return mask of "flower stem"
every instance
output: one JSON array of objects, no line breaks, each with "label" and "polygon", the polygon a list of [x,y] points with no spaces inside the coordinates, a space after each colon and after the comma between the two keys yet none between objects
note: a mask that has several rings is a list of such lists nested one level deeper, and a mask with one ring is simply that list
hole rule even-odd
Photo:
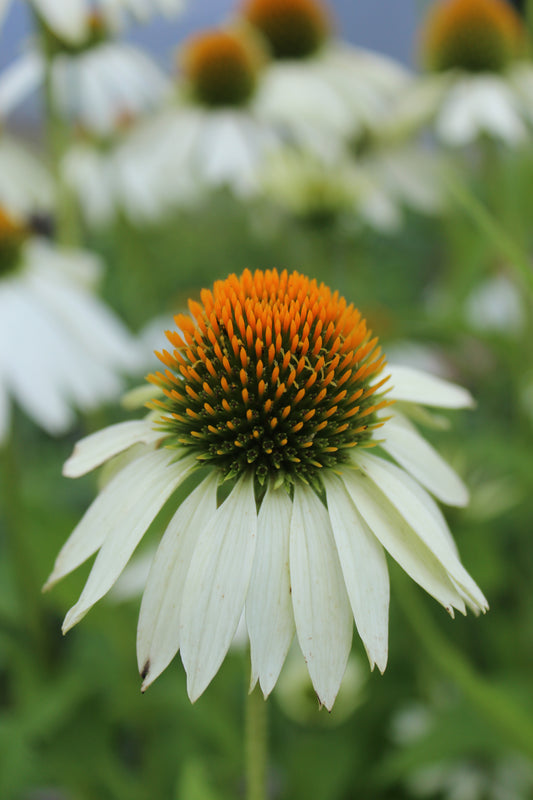
[{"label": "flower stem", "polygon": [[10,437],[0,449],[0,476],[2,515],[5,520],[5,535],[19,602],[23,628],[19,631],[41,657],[45,649],[45,630],[43,622],[43,614],[41,592],[26,534],[28,527],[25,519],[20,477],[19,465],[17,461],[12,433]]},{"label": "flower stem", "polygon": [[53,56],[50,51],[47,38],[50,34],[36,16],[36,24],[40,31],[42,44],[42,53],[45,63],[44,94],[43,102],[46,120],[46,132],[49,156],[55,185],[55,191],[56,239],[59,244],[69,247],[79,246],[81,237],[80,222],[77,204],[62,175],[62,162],[72,140],[71,126],[58,111],[53,89]]},{"label": "flower stem", "polygon": [[469,189],[461,179],[448,170],[442,174],[450,196],[477,227],[482,234],[486,236],[500,255],[512,264],[528,289],[533,295],[533,270],[528,258],[484,205]]},{"label": "flower stem", "polygon": [[498,729],[504,740],[512,743],[529,757],[533,757],[533,724],[529,716],[517,705],[515,700],[504,691],[476,672],[464,655],[447,640],[419,600],[416,591],[410,582],[402,580],[401,590],[397,596],[408,623],[429,655],[440,669],[452,679],[472,705],[491,725]]},{"label": "flower stem", "polygon": [[245,741],[246,783],[247,787],[246,796],[247,800],[266,800],[267,796],[266,787],[267,743],[267,720],[266,703],[257,687],[247,695],[245,714]]}]

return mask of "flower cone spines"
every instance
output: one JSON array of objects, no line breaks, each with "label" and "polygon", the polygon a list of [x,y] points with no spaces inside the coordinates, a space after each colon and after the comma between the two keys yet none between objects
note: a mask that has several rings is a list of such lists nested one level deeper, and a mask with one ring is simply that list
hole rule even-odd
[{"label": "flower cone spines", "polygon": [[265,38],[274,58],[305,58],[316,52],[327,38],[331,28],[331,23],[327,7],[317,0],[248,0],[242,6],[241,10],[245,18],[260,31]]},{"label": "flower cone spines", "polygon": [[210,107],[239,106],[244,104],[253,96],[258,74],[264,60],[264,53],[252,35],[248,36],[245,32],[227,29],[213,29],[196,34],[186,41],[179,55],[179,63],[192,96],[199,102]]},{"label": "flower cone spines", "polygon": [[226,478],[253,470],[261,483],[270,475],[293,483],[298,478],[311,483],[320,470],[346,461],[348,448],[370,443],[373,430],[381,424],[375,413],[388,403],[382,392],[388,375],[381,375],[385,360],[359,312],[326,287],[299,274],[273,271],[246,272],[216,283],[212,292],[204,290],[201,304],[190,302],[191,317],[181,315],[175,318],[180,332],[167,332],[167,337],[175,349],[157,354],[168,369],[150,376],[150,380],[163,389],[165,398],[153,401],[152,408],[164,411],[160,423],[169,444],[195,452],[203,464],[216,466]]},{"label": "flower cone spines", "polygon": [[525,30],[519,17],[510,4],[502,0],[439,0],[430,10],[424,27],[421,34],[421,46],[423,60],[430,69],[439,71],[451,69],[461,69],[472,72],[500,71],[506,67],[510,61],[524,54],[526,42]]}]

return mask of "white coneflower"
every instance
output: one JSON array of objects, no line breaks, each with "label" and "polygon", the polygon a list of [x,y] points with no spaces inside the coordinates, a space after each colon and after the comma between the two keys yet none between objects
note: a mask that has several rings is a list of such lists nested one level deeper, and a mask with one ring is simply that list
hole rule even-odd
[{"label": "white coneflower", "polygon": [[117,397],[123,387],[117,370],[137,372],[143,361],[138,345],[115,315],[97,298],[89,287],[100,267],[99,260],[83,251],[60,250],[45,240],[34,236],[25,225],[0,210],[0,441],[7,434],[9,426],[9,402],[10,395],[37,424],[54,435],[69,429],[75,418],[74,409],[88,410]]},{"label": "white coneflower", "polygon": [[55,108],[64,117],[84,129],[101,136],[113,133],[120,119],[136,116],[158,107],[169,90],[169,82],[163,73],[147,55],[135,46],[112,38],[114,28],[103,15],[92,13],[88,19],[88,29],[83,39],[75,44],[63,39],[49,29],[43,29],[42,42],[44,51],[32,47],[5,70],[0,77],[0,113],[7,114],[37,88],[44,84],[49,60],[51,91]]},{"label": "white coneflower", "polygon": [[407,70],[387,57],[359,48],[355,48],[331,37],[332,22],[327,6],[318,0],[246,0],[241,7],[242,17],[264,36],[273,58],[265,70],[258,88],[257,113],[263,118],[280,126],[286,136],[316,150],[330,152],[337,142],[365,133],[368,126],[373,127],[386,111],[391,101],[409,80]]},{"label": "white coneflower", "polygon": [[462,388],[414,370],[388,367],[360,312],[326,287],[299,274],[273,271],[232,275],[201,293],[201,303],[190,302],[190,314],[176,317],[177,330],[166,333],[171,347],[158,354],[165,370],[149,376],[160,392],[147,419],[113,425],[81,441],[65,466],[65,475],[78,476],[137,444],[132,456],[116,470],[61,550],[47,585],[51,585],[99,551],[78,603],[67,614],[63,630],[71,629],[114,584],[155,516],[185,478],[196,475],[196,487],[175,511],[156,552],[142,600],[138,631],[138,663],[146,689],[180,650],[192,701],[202,693],[223,662],[244,609],[251,648],[252,686],[258,681],[266,697],[274,687],[295,632],[317,695],[327,709],[333,706],[350,652],[354,619],[371,664],[383,671],[387,662],[389,583],[385,551],[448,610],[486,610],[486,600],[461,563],[442,514],[427,490],[445,503],[464,505],[468,492],[459,478],[407,419],[411,403],[453,408],[471,405],[471,396]]},{"label": "white coneflower", "polygon": [[160,199],[163,208],[169,205],[193,205],[202,194],[221,187],[228,188],[239,196],[248,196],[257,189],[257,174],[268,153],[277,146],[280,138],[271,125],[259,120],[256,111],[256,92],[265,54],[253,35],[227,28],[208,30],[195,35],[185,42],[179,54],[180,71],[175,102],[155,118],[135,131],[125,145],[130,154],[136,153],[144,168],[152,196]]},{"label": "white coneflower", "polygon": [[446,144],[453,146],[465,145],[477,140],[483,134],[513,145],[524,139],[531,116],[528,87],[533,80],[531,66],[520,60],[525,54],[526,32],[518,14],[505,0],[440,0],[430,9],[425,26],[422,31],[422,55],[427,65],[436,75],[422,79],[422,88],[414,88],[413,96],[406,100],[414,110],[419,100],[420,107],[417,113],[432,119],[436,136]]},{"label": "white coneflower", "polygon": [[421,213],[433,213],[441,207],[441,181],[437,172],[438,161],[432,154],[404,145],[378,145],[355,157],[347,151],[339,151],[327,159],[314,154],[311,150],[291,147],[281,149],[268,158],[261,173],[261,193],[275,207],[298,218],[318,223],[328,220],[337,220],[347,227],[364,224],[386,234],[396,231],[402,224],[404,208],[410,208]]},{"label": "white coneflower", "polygon": [[[153,13],[161,13],[169,15],[178,12],[183,6],[183,0],[66,0],[26,0],[27,3],[54,33],[66,39],[72,44],[78,44],[84,40],[89,33],[91,12],[96,10],[115,22],[123,21],[129,15],[134,15],[144,20]],[[3,0],[0,4],[0,24],[11,6],[11,0]]]}]

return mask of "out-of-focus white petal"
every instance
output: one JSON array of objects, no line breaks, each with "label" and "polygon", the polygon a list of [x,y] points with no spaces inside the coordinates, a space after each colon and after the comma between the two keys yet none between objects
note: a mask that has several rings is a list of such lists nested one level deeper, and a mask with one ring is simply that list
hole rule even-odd
[{"label": "out-of-focus white petal", "polygon": [[387,365],[386,371],[390,375],[390,379],[385,386],[391,387],[389,394],[390,399],[443,408],[464,408],[474,406],[474,401],[470,393],[462,387],[411,367],[395,365]]},{"label": "out-of-focus white petal", "polygon": [[321,703],[331,710],[344,673],[352,641],[353,619],[327,510],[310,487],[295,484],[290,534],[290,569],[294,615],[299,644],[307,663],[312,683]]},{"label": "out-of-focus white petal", "polygon": [[412,424],[401,414],[395,413],[386,421],[382,430],[383,438],[381,446],[405,469],[423,486],[444,503],[455,506],[463,506],[467,505],[469,497],[468,489],[454,470],[447,464],[433,447],[420,435]]},{"label": "out-of-focus white petal", "polygon": [[327,495],[328,509],[340,563],[355,620],[356,627],[365,647],[372,669],[376,663],[381,673],[385,670],[388,654],[388,615],[390,590],[388,572],[385,555],[379,542],[357,511],[341,480],[336,475],[326,475],[323,480]]},{"label": "out-of-focus white petal", "polygon": [[488,75],[481,75],[470,78],[464,78],[451,87],[442,104],[436,122],[436,133],[446,143],[453,146],[463,146],[477,139],[483,133],[499,138],[513,146],[525,138],[527,133],[526,127],[522,119],[518,101],[511,89],[500,77]]},{"label": "out-of-focus white petal", "polygon": [[74,478],[87,473],[132,445],[139,442],[148,443],[156,440],[161,437],[161,432],[154,429],[147,419],[142,420],[126,421],[105,428],[78,441],[71,456],[65,463],[63,469],[63,476]]},{"label": "out-of-focus white petal", "polygon": [[214,471],[181,504],[167,527],[152,563],[142,600],[137,631],[137,657],[139,669],[143,678],[143,692],[166,667],[178,651],[180,642],[180,619],[184,587],[192,556],[199,537],[207,527],[216,510],[217,475]]},{"label": "out-of-focus white petal", "polygon": [[24,101],[40,85],[44,78],[44,64],[39,52],[28,51],[4,70],[2,72],[0,78],[0,115],[5,117]]},{"label": "out-of-focus white petal", "polygon": [[52,30],[59,35],[67,39],[72,43],[81,43],[87,31],[89,19],[89,5],[86,0],[69,0],[66,6],[64,0],[32,0],[33,5]]},{"label": "out-of-focus white petal", "polygon": [[251,650],[251,687],[258,679],[265,698],[269,695],[277,680],[294,634],[294,621],[291,596],[289,565],[289,534],[292,503],[284,488],[274,489],[269,485],[258,516],[257,542],[252,573],[246,603],[246,618]]},{"label": "out-of-focus white petal", "polygon": [[256,542],[257,518],[252,475],[245,475],[238,482],[229,496],[199,535],[187,576],[183,596],[180,642],[182,660],[187,674],[187,690],[192,703],[200,696],[220,667],[234,636],[243,610],[251,572]]}]

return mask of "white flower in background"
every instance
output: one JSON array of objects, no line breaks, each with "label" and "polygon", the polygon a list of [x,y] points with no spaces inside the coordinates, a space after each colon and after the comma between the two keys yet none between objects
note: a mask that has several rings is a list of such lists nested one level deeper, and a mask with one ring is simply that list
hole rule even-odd
[{"label": "white flower in background", "polygon": [[[91,26],[86,38],[80,43],[74,46],[47,31],[42,34],[42,46],[49,50],[51,59],[51,86],[54,103],[60,114],[82,128],[101,136],[113,133],[120,122],[154,109],[160,105],[169,91],[169,82],[164,74],[142,50],[125,42],[112,40],[112,29],[103,17],[92,14]],[[44,84],[46,72],[46,61],[42,51],[32,47],[0,75],[0,113],[5,116],[28,97],[33,91]]]},{"label": "white flower in background", "polygon": [[328,8],[317,0],[248,0],[241,5],[242,17],[264,36],[273,58],[266,68],[258,88],[257,113],[268,121],[276,123],[290,139],[318,151],[329,153],[341,141],[363,134],[369,126],[374,127],[387,112],[391,101],[410,81],[408,70],[386,57],[350,45],[331,38],[331,23]]},{"label": "white flower in background", "polygon": [[53,180],[43,163],[25,147],[21,145],[12,137],[2,132],[0,136],[0,206],[17,216],[27,216],[33,213],[49,212],[53,208],[54,198]]},{"label": "white flower in background", "polygon": [[519,16],[506,0],[439,0],[430,10],[422,35],[422,52],[428,67],[437,74],[419,79],[421,83],[399,100],[399,116],[411,114],[422,121],[430,120],[436,136],[448,146],[463,146],[471,143],[486,135],[514,146],[526,137],[531,114],[530,103],[532,96],[530,89],[533,82],[533,67],[519,60],[525,55],[525,30]]},{"label": "white flower in background", "polygon": [[472,327],[482,332],[493,332],[509,336],[517,336],[523,331],[526,323],[526,310],[523,296],[513,281],[507,275],[502,274],[487,279],[474,288],[468,297],[465,304],[465,317]]},{"label": "white flower in background", "polygon": [[59,250],[47,241],[31,235],[26,226],[0,211],[0,441],[7,435],[9,427],[9,397],[13,398],[34,421],[51,434],[58,434],[68,429],[75,420],[74,409],[86,411],[117,397],[123,387],[118,372],[138,372],[143,363],[136,341],[117,318],[94,294],[90,287],[100,269],[100,263],[93,255],[80,251]]},{"label": "white flower in background", "polygon": [[94,10],[102,14],[109,20],[115,23],[124,22],[133,15],[140,19],[147,19],[151,14],[161,13],[169,15],[180,11],[183,6],[183,0],[0,0],[0,26],[12,4],[19,2],[25,2],[44,22],[52,31],[72,44],[79,44],[87,37],[90,31],[90,17]]},{"label": "white flower in background", "polygon": [[438,178],[437,160],[433,154],[405,146],[377,145],[355,158],[345,150],[328,159],[316,155],[310,150],[286,147],[276,152],[266,161],[261,174],[261,193],[273,204],[293,216],[317,222],[336,219],[348,226],[361,223],[384,233],[392,233],[401,226],[405,207],[425,214],[437,212],[441,206],[441,182]]},{"label": "white flower in background", "polygon": [[240,31],[217,29],[199,33],[186,42],[180,54],[181,74],[174,104],[154,119],[135,130],[125,146],[141,160],[152,196],[160,199],[162,208],[176,204],[193,205],[209,191],[225,186],[244,198],[257,190],[257,173],[265,158],[280,142],[272,126],[258,120],[255,107],[256,88],[264,56],[254,37]]},{"label": "white flower in background", "polygon": [[384,671],[387,661],[389,586],[385,550],[452,614],[468,605],[476,612],[487,609],[486,599],[462,565],[445,519],[427,490],[447,504],[465,505],[468,495],[464,484],[407,419],[413,404],[458,408],[472,404],[470,394],[460,387],[407,368],[385,367],[385,360],[359,312],[336,293],[299,274],[271,271],[233,275],[201,293],[201,303],[190,302],[190,314],[175,317],[180,332],[168,331],[171,350],[158,353],[165,370],[149,377],[159,391],[147,418],[114,425],[82,440],[65,466],[65,474],[74,478],[123,453],[133,455],[119,465],[59,553],[47,587],[99,552],[82,594],[65,619],[64,630],[71,629],[116,582],[153,519],[187,477],[196,476],[197,485],[175,511],[156,552],[143,596],[138,629],[138,661],[145,689],[168,665],[179,649],[187,675],[189,696],[193,701],[200,696],[223,662],[244,609],[251,648],[252,686],[258,681],[266,697],[273,689],[295,632],[319,701],[331,710],[343,677],[351,647],[354,620],[372,665]]},{"label": "white flower in background", "polygon": [[[119,212],[135,224],[147,224],[159,220],[162,212],[161,198],[151,191],[150,179],[153,173],[146,166],[144,145],[139,135],[127,138],[127,144],[120,138],[110,142],[93,142],[89,139],[81,140],[70,148],[63,160],[61,166],[63,180],[76,197],[82,214],[88,225],[92,227],[102,227],[111,224]],[[196,192],[191,186],[191,198]]]},{"label": "white flower in background", "polygon": [[[517,753],[508,750],[503,745],[495,755],[488,751],[481,757],[484,740],[477,745],[474,738],[469,747],[463,746],[459,755],[449,755],[437,759],[433,756],[430,743],[438,739],[441,727],[448,729],[450,710],[457,716],[459,709],[454,709],[453,699],[446,695],[446,688],[438,685],[438,694],[431,704],[414,703],[401,709],[393,718],[391,734],[396,746],[400,749],[399,756],[411,760],[415,757],[416,767],[410,770],[403,782],[410,798],[441,798],[445,800],[524,800],[530,797],[533,789],[533,769],[529,760]],[[440,716],[445,713],[441,724]]]}]

